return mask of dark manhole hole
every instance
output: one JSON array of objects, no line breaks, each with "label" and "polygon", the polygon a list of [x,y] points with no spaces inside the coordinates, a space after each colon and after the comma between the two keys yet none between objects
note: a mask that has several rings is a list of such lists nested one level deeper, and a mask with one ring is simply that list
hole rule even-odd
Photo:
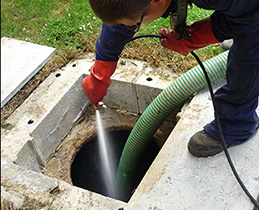
[{"label": "dark manhole hole", "polygon": [[[98,147],[98,143],[97,136],[84,145],[77,154],[72,164],[71,169],[71,178],[74,185],[103,195],[108,196],[102,177],[102,171],[100,165],[100,156]],[[120,195],[113,197],[116,199],[122,200],[127,202],[133,194],[131,193],[138,185],[158,153],[159,148],[153,138],[149,143],[139,164],[132,184],[130,192],[122,197]],[[118,131],[112,131],[106,132],[112,149],[114,165],[116,166],[114,174],[116,174],[117,169],[119,161],[123,148],[130,133],[130,131],[124,130]]]}]

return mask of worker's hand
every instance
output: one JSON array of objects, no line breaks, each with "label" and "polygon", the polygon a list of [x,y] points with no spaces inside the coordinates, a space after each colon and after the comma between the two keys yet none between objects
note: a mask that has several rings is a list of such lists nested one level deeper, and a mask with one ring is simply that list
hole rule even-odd
[{"label": "worker's hand", "polygon": [[113,74],[115,70],[117,65],[117,61],[107,61],[109,62],[103,61],[96,61],[93,65],[90,70],[90,75],[89,75],[82,80],[82,86],[91,104],[98,104],[103,98],[107,93],[108,88],[111,82],[110,76]]},{"label": "worker's hand", "polygon": [[162,46],[166,48],[177,52],[183,55],[187,55],[193,50],[207,46],[211,44],[217,43],[219,42],[214,35],[212,29],[211,24],[210,17],[201,20],[194,23],[190,26],[189,31],[191,38],[178,41],[176,41],[176,37],[172,29],[170,28],[169,30],[165,29],[166,28],[160,30],[158,33],[168,38],[161,38],[160,41]]}]

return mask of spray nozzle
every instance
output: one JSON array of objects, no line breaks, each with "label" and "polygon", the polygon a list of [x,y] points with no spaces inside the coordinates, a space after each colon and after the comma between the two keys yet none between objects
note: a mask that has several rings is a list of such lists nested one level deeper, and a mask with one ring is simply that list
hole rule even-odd
[{"label": "spray nozzle", "polygon": [[102,102],[98,102],[95,104],[94,105],[95,110],[98,110],[103,109],[108,107]]}]

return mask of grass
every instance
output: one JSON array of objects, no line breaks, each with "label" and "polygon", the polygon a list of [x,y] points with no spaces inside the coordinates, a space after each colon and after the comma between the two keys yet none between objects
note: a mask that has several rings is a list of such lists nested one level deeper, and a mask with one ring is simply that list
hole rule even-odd
[{"label": "grass", "polygon": [[[5,126],[4,121],[25,98],[48,76],[50,72],[60,67],[65,65],[72,59],[85,52],[94,52],[94,48],[95,42],[100,33],[102,23],[95,15],[91,9],[88,1],[84,0],[24,0],[20,1],[14,0],[1,0],[1,37],[8,37],[56,48],[57,54],[52,61],[29,82],[24,89],[21,90],[1,111],[1,126]],[[160,64],[169,67],[175,71],[184,72],[192,67],[196,62],[190,64],[190,60],[194,60],[190,56],[184,57],[180,55],[162,48],[158,39],[144,39],[140,41],[128,44],[123,52],[121,57],[132,58]],[[170,28],[170,23],[169,18],[165,19],[161,18],[151,23],[143,24],[139,33],[141,34],[158,33],[161,28]],[[195,6],[188,10],[187,24],[190,24],[198,20],[202,19],[211,15],[213,11],[204,10]],[[222,52],[216,44],[197,51],[197,55],[202,55],[203,61]]]},{"label": "grass", "polygon": [[[158,33],[161,28],[170,28],[170,17],[169,17],[165,19],[164,18],[160,18],[150,23],[147,23],[142,26],[140,33],[143,34],[150,34],[154,33],[158,34]],[[188,25],[190,25],[195,22],[195,21],[200,20],[209,16],[214,12],[212,11],[206,10],[196,7],[198,6],[193,5],[193,7],[188,9],[187,22]],[[204,52],[204,50],[201,52],[205,53],[203,52],[210,54],[211,52],[217,54],[223,51],[213,45],[212,46],[208,46]],[[160,43],[159,39],[153,39],[153,43],[159,45],[160,45]]]},{"label": "grass", "polygon": [[101,21],[96,18],[89,5],[88,1],[76,0],[71,1],[63,0],[59,1],[45,0],[27,0],[21,1],[9,0],[11,1],[4,0],[0,3],[2,7],[1,12],[2,32],[1,36],[5,36],[48,46],[57,48],[59,54],[64,55],[74,52],[76,54],[86,47],[86,39],[82,39],[82,36],[88,37],[89,36],[95,38],[100,30],[101,25]]},{"label": "grass", "polygon": [[[101,29],[101,22],[95,15],[91,9],[88,1],[84,0],[31,0],[15,1],[17,0],[3,0],[1,3],[1,17],[2,29],[1,37],[5,36],[48,46],[57,48],[58,55],[67,56],[72,54],[75,56],[83,51],[87,51],[94,52],[94,46]],[[169,18],[165,19],[161,18],[151,23],[143,24],[140,32],[141,34],[150,33],[158,33],[159,29],[165,27],[169,28]],[[213,12],[194,7],[188,11],[188,24],[208,16]],[[144,43],[149,44],[160,45],[159,40],[143,40]],[[214,47],[210,47],[204,52],[209,53],[214,50]]]},{"label": "grass", "polygon": [[[259,196],[258,194],[257,201],[259,204]],[[259,210],[255,205],[254,210]]]},{"label": "grass", "polygon": [[[20,1],[14,0],[1,0],[1,37],[8,37],[56,48],[57,50],[55,57],[13,98],[1,111],[1,119],[6,119],[21,102],[26,99],[35,88],[53,71],[65,65],[71,60],[87,52],[94,52],[96,40],[100,34],[102,22],[96,17],[92,10],[88,1],[84,0],[24,0]],[[164,67],[181,74],[197,64],[191,56],[186,57],[174,52],[161,47],[159,40],[150,38],[132,42],[126,46],[121,55],[121,58],[130,58],[145,61],[156,67]],[[158,33],[161,28],[169,28],[169,18],[166,19],[161,18],[151,23],[143,24],[139,33],[141,34],[152,33]],[[188,10],[188,22],[189,24],[212,14],[212,11],[203,10],[196,7]],[[221,52],[217,44],[197,51],[197,54],[201,56],[201,60],[205,60]]]}]

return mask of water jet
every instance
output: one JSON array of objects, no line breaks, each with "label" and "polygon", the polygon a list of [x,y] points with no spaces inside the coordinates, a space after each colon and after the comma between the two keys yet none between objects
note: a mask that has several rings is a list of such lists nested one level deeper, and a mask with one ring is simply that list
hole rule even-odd
[{"label": "water jet", "polygon": [[[168,209],[172,207],[179,208],[199,207],[203,204],[206,209],[221,208],[231,208],[237,206],[236,199],[239,195],[239,187],[234,189],[236,183],[232,176],[225,173],[229,168],[224,157],[220,155],[214,158],[202,159],[196,159],[190,156],[186,149],[187,142],[191,135],[200,129],[202,125],[211,120],[213,117],[206,89],[198,93],[183,109],[177,124],[175,118],[181,107],[166,122],[173,131],[169,131],[165,142],[158,141],[165,129],[160,128],[153,138],[159,146],[160,151],[140,182],[127,202],[105,196],[101,193],[95,193],[92,189],[88,190],[75,186],[71,178],[71,166],[80,150],[86,145],[93,141],[97,134],[95,124],[95,110],[91,110],[80,85],[82,78],[93,63],[92,58],[73,61],[66,67],[58,70],[49,76],[17,110],[7,120],[8,127],[2,129],[1,150],[2,154],[1,167],[1,197],[2,201],[18,208],[29,208],[31,204],[54,209],[82,209],[86,208],[101,209],[120,209],[124,208],[133,209]],[[176,79],[177,75],[173,75],[168,81],[162,79],[155,75],[151,75],[145,65],[140,62],[126,60],[127,65],[118,66],[117,74],[113,76],[112,86],[106,97],[104,103],[110,108],[100,114],[107,119],[103,121],[105,129],[111,132],[122,130],[131,131],[139,117],[158,93]],[[245,164],[239,161],[242,174],[253,193],[257,194],[258,184],[256,180],[258,168],[256,152],[258,148],[258,141],[251,140],[241,148],[235,147],[229,150],[235,154],[233,158],[245,157]],[[250,202],[240,197],[238,207],[248,209]],[[204,204],[204,194],[208,201]],[[119,91],[123,87],[126,91]],[[152,80],[146,81],[149,76]],[[211,183],[208,188],[208,179]],[[227,194],[228,201],[224,200]],[[257,133],[254,139],[258,139]],[[192,199],[194,195],[197,199]]]}]

